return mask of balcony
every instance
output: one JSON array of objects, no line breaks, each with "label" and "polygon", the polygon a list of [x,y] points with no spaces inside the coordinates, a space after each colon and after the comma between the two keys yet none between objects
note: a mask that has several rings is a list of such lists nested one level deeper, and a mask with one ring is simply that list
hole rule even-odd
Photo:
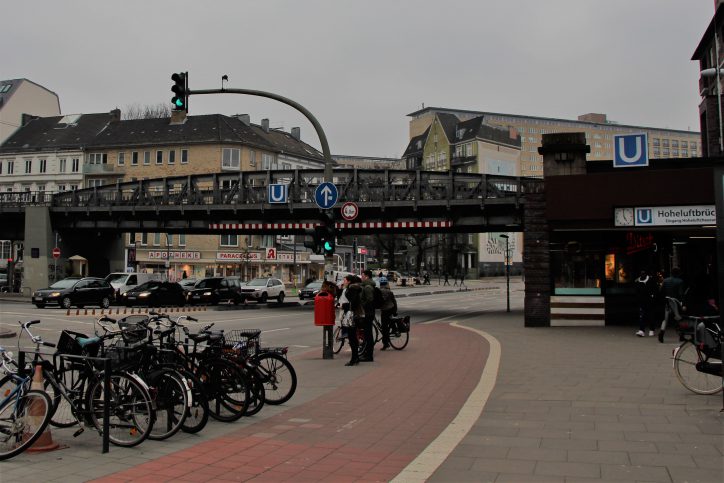
[{"label": "balcony", "polygon": [[109,175],[120,174],[119,171],[116,171],[115,166],[108,164],[84,164],[83,166],[82,173],[85,175]]},{"label": "balcony", "polygon": [[454,155],[451,159],[451,167],[455,167],[473,164],[477,162],[477,156],[473,155]]}]

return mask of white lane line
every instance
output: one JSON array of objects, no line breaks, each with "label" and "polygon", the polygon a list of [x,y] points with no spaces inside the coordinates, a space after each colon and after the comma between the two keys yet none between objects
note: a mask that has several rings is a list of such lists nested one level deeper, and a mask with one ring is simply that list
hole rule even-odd
[{"label": "white lane line", "polygon": [[290,330],[292,328],[286,327],[288,328],[279,328],[266,330],[262,330],[262,333],[268,333],[273,332]]},{"label": "white lane line", "polygon": [[495,385],[499,368],[501,353],[500,342],[488,333],[452,322],[452,326],[475,332],[487,340],[490,348],[489,355],[484,367],[480,380],[457,415],[447,428],[433,441],[409,464],[391,482],[426,482],[430,477],[452,452],[478,420]]}]

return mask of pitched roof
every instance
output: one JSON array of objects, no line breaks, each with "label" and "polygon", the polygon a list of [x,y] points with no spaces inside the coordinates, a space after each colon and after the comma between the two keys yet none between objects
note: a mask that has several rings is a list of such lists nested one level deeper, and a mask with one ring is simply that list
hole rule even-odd
[{"label": "pitched roof", "polygon": [[[20,87],[24,83],[29,83],[37,86],[47,91],[58,99],[58,97],[56,93],[36,83],[24,78],[15,79],[0,80],[0,110],[7,103],[12,96]],[[58,106],[58,112],[60,112],[60,108]]]},{"label": "pitched roof", "polygon": [[[426,140],[429,134],[430,127],[428,127],[423,134],[414,137],[410,140],[406,149],[402,157],[405,158],[414,155],[418,154],[422,154]],[[419,147],[417,146],[419,141]]]},{"label": "pitched roof", "polygon": [[521,140],[519,135],[514,138],[509,134],[511,130],[489,125],[484,122],[484,116],[479,116],[474,118],[458,123],[456,130],[456,135],[452,143],[467,142],[476,138],[496,143],[519,147],[521,146]]},{"label": "pitched roof", "polygon": [[437,113],[437,116],[449,142],[452,143],[455,139],[455,130],[457,125],[460,121],[456,115],[448,113]]},{"label": "pitched roof", "polygon": [[306,143],[293,137],[291,134],[279,129],[271,129],[267,132],[260,126],[251,123],[250,127],[258,134],[264,138],[270,144],[281,153],[288,154],[299,157],[312,158],[323,161],[323,154],[319,151]]},{"label": "pitched roof", "polygon": [[0,153],[35,151],[50,149],[79,149],[93,142],[99,132],[110,123],[114,115],[110,113],[96,113],[94,114],[72,115],[34,118],[27,124],[17,129],[0,147]]}]

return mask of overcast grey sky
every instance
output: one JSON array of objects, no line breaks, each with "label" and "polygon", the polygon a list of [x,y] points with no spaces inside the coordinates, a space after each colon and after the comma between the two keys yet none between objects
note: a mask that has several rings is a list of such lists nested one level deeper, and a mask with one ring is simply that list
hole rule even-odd
[{"label": "overcast grey sky", "polygon": [[[59,94],[63,114],[102,112],[136,103],[170,102],[171,73],[188,70],[191,89],[218,89],[223,73],[230,77],[227,87],[266,90],[291,98],[312,111],[325,129],[333,154],[398,157],[408,142],[408,114],[424,106],[431,106],[574,119],[580,114],[600,111],[619,123],[698,131],[698,67],[690,58],[714,12],[714,0],[498,0],[452,1],[337,0],[197,1],[137,0],[109,1],[44,0],[2,2],[0,79],[27,78]],[[191,115],[249,113],[254,123],[267,116],[273,126],[301,126],[303,139],[318,147],[312,126],[291,108],[271,100],[234,95],[192,97],[189,102]],[[184,5],[183,11],[174,10],[174,5]]]}]

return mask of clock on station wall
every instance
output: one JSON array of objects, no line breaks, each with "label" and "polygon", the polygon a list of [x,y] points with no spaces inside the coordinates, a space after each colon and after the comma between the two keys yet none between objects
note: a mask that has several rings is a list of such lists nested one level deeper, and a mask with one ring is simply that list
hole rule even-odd
[{"label": "clock on station wall", "polygon": [[630,207],[626,207],[624,208],[616,208],[614,215],[615,226],[634,226],[634,208]]}]

